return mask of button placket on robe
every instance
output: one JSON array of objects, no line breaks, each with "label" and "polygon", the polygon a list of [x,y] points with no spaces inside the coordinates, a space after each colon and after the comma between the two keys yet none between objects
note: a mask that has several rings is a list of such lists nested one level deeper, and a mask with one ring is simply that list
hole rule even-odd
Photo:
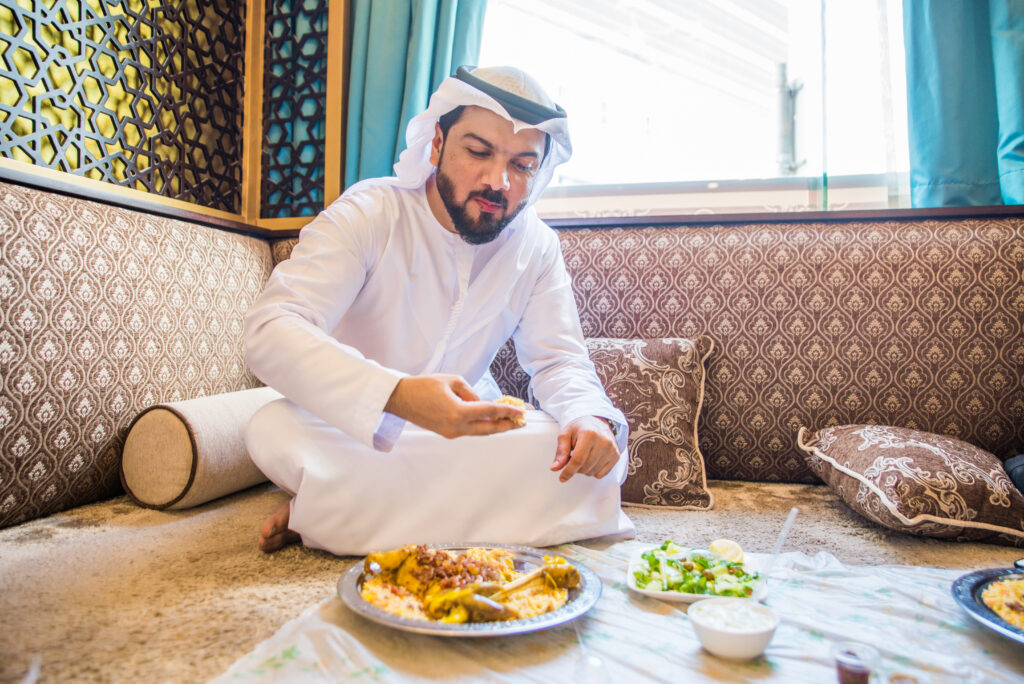
[{"label": "button placket on robe", "polygon": [[423,372],[425,374],[435,373],[439,371],[449,345],[450,340],[456,328],[465,304],[473,262],[476,251],[474,247],[464,242],[459,238],[455,238],[453,242],[453,259],[457,271],[458,291],[456,300],[453,304],[444,332]]},{"label": "button placket on robe", "polygon": [[[531,257],[534,253],[531,245],[527,241],[515,240],[507,240],[478,274],[474,280],[474,291],[479,292],[486,292],[487,296],[475,296],[469,311],[470,318],[466,324],[454,331],[449,343],[449,348],[457,348],[464,344],[488,325],[509,306],[512,290],[508,285],[508,273],[510,268],[519,273],[525,272],[528,268]],[[502,290],[504,295],[494,295],[497,290]]]}]

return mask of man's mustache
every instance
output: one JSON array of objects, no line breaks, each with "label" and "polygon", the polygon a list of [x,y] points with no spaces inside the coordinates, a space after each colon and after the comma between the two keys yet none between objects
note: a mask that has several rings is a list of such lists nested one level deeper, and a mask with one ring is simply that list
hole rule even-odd
[{"label": "man's mustache", "polygon": [[502,210],[507,210],[507,200],[501,191],[490,189],[484,189],[482,190],[470,192],[467,198],[467,202],[475,197],[479,197],[491,203],[500,204]]}]

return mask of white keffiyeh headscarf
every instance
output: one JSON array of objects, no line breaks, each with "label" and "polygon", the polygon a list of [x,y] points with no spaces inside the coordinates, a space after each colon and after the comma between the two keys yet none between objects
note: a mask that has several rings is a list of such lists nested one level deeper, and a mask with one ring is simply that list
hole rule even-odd
[{"label": "white keffiyeh headscarf", "polygon": [[[457,107],[475,105],[492,111],[512,123],[514,132],[531,128],[546,132],[550,137],[550,147],[537,172],[526,206],[534,204],[549,183],[557,166],[571,158],[572,150],[566,116],[531,76],[513,67],[479,67],[472,69],[460,67],[457,76],[446,78],[432,96],[426,110],[412,119],[406,129],[406,147],[394,167],[400,187],[415,188],[421,186],[435,169],[429,160],[436,124],[439,118]],[[494,95],[488,93],[472,84],[476,82]],[[533,120],[529,124],[517,116]]]}]

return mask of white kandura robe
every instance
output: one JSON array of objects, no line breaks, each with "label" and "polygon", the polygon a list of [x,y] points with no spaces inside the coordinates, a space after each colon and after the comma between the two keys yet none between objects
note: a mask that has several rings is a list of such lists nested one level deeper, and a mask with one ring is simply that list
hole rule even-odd
[{"label": "white kandura robe", "polygon": [[[254,461],[276,484],[294,494],[289,527],[302,535],[304,543],[340,554],[357,554],[401,544],[447,541],[548,544],[610,534],[632,534],[633,526],[619,509],[619,485],[625,476],[627,425],[607,398],[587,354],[557,236],[527,208],[491,243],[473,247],[439,225],[428,205],[424,188],[406,189],[379,178],[353,187],[304,228],[290,259],[279,264],[245,319],[246,361],[258,377],[287,397],[255,414],[247,441]],[[535,413],[535,427],[496,435],[449,440],[411,425],[382,410],[399,380],[406,375],[445,373],[461,375],[472,385],[484,378],[495,352],[512,335],[522,366],[531,375],[535,396],[553,421]],[[558,428],[585,414],[607,417],[620,424],[620,460],[612,474],[600,480],[579,476],[564,484],[550,469]],[[459,522],[449,508],[469,488],[480,494]],[[452,538],[461,533],[486,535],[477,539]],[[502,501],[500,514],[493,504],[477,510],[485,502]],[[390,512],[389,525],[380,522]]]}]

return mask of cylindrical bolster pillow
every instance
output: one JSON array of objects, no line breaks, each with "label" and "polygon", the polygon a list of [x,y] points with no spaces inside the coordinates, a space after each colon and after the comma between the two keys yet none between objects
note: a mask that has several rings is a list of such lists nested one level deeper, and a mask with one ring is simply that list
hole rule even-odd
[{"label": "cylindrical bolster pillow", "polygon": [[282,397],[269,386],[153,406],[142,412],[131,424],[124,446],[120,479],[128,495],[141,506],[160,509],[181,509],[191,507],[260,483],[267,479],[249,457],[245,443],[245,433],[252,414],[269,402]]}]

